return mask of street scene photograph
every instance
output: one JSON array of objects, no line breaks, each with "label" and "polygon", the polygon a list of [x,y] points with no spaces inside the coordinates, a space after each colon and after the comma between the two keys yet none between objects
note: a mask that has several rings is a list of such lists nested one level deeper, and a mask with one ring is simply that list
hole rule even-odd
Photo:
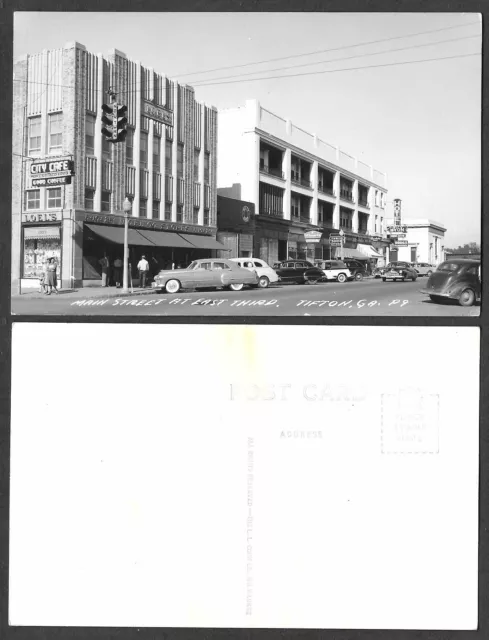
[{"label": "street scene photograph", "polygon": [[243,13],[16,12],[14,19],[11,302],[13,315],[122,316],[347,316],[479,316],[481,301],[481,15],[472,13]]}]

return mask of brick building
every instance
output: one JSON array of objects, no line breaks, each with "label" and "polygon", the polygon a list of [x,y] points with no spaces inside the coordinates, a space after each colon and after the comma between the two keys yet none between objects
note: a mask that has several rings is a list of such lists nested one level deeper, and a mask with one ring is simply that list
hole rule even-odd
[{"label": "brick building", "polygon": [[[85,286],[100,283],[101,259],[105,254],[112,260],[122,256],[123,230],[122,204],[127,195],[133,204],[129,226],[130,261],[133,272],[142,252],[146,255],[153,270],[211,255],[214,250],[224,248],[216,239],[217,110],[195,100],[193,88],[179,83],[128,59],[124,53],[113,49],[107,56],[89,53],[82,44],[70,43],[60,49],[45,51],[18,59],[14,65],[12,213],[12,284],[14,288],[34,286],[46,257],[53,255],[58,258],[62,287]],[[101,133],[101,105],[109,102],[108,88],[115,90],[117,103],[127,105],[128,134],[124,143],[110,144]],[[73,175],[66,179],[66,166]]]}]

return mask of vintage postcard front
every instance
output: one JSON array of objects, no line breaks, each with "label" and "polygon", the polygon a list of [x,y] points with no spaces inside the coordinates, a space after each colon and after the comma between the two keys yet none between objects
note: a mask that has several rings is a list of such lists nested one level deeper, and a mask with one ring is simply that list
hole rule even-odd
[{"label": "vintage postcard front", "polygon": [[[84,325],[19,323],[13,329],[10,590],[10,625],[290,628],[477,629],[479,332],[477,328],[285,326]],[[33,367],[38,367],[38,343],[51,344],[53,357],[44,367],[43,383],[31,385]]]}]

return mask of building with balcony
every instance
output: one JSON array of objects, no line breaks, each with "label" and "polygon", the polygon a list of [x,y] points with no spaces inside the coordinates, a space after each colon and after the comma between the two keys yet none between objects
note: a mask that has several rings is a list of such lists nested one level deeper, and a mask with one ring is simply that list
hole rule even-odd
[{"label": "building with balcony", "polygon": [[392,219],[387,220],[386,230],[391,243],[388,248],[388,261],[424,262],[437,266],[446,259],[444,234],[447,230],[442,223],[427,219],[411,219],[407,218],[402,220],[402,225],[406,231],[399,234],[395,226],[399,224]]},{"label": "building with balcony", "polygon": [[[252,202],[255,206],[254,255],[271,263],[289,258],[313,259],[334,257],[336,249],[329,244],[329,236],[344,231],[345,242],[343,251],[345,256],[381,258],[387,244],[385,240],[386,175],[283,118],[263,108],[257,100],[249,100],[242,108],[219,110],[218,173],[218,191],[220,195]],[[314,229],[323,233],[319,243],[307,244],[303,233]]]},{"label": "building with balcony", "polygon": [[[105,254],[110,261],[122,256],[123,224],[122,206],[126,195],[132,201],[132,210],[129,222],[130,263],[134,272],[142,253],[146,255],[152,270],[167,266],[187,263],[195,257],[205,257],[223,246],[216,241],[217,109],[195,101],[193,89],[128,59],[124,53],[113,49],[107,56],[90,53],[82,44],[70,43],[61,48],[26,56],[16,61],[14,66],[12,220],[13,239],[12,264],[12,286],[37,286],[37,278],[47,257],[53,255],[59,262],[59,277],[64,288],[100,283],[101,261]],[[108,87],[116,92],[116,103],[127,105],[128,133],[124,142],[112,144],[101,133],[102,103],[109,103]],[[33,173],[40,166],[61,167],[64,160],[69,161],[73,175],[67,178],[56,176],[40,182]]]}]

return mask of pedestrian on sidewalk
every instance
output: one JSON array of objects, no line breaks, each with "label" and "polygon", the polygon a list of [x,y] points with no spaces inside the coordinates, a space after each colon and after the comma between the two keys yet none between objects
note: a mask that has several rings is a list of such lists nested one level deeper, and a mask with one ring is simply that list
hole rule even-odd
[{"label": "pedestrian on sidewalk", "polygon": [[57,283],[57,263],[54,257],[49,257],[46,268],[46,286],[48,291],[46,295],[50,295],[54,289],[55,293],[58,294]]},{"label": "pedestrian on sidewalk", "polygon": [[144,255],[143,255],[137,266],[139,273],[139,284],[141,288],[145,288],[149,268],[149,264]]},{"label": "pedestrian on sidewalk", "polygon": [[104,252],[104,257],[98,261],[102,268],[102,287],[106,287],[109,286],[108,277],[109,279],[109,271],[110,263],[108,258],[106,254]]},{"label": "pedestrian on sidewalk", "polygon": [[118,256],[114,261],[113,265],[114,269],[114,278],[116,287],[119,288],[121,285],[121,275],[123,263],[121,259]]}]

